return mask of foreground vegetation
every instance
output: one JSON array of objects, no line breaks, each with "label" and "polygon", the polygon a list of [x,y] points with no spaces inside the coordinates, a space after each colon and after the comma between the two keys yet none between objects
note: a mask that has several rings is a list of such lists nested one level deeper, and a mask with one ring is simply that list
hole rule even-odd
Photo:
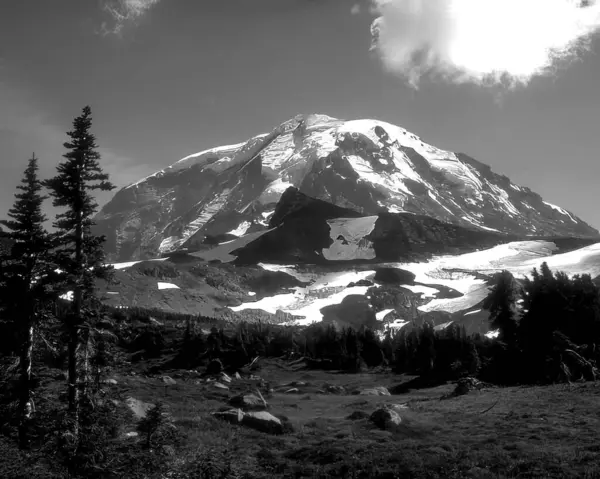
[{"label": "foreground vegetation", "polygon": [[[104,266],[103,238],[94,236],[91,229],[97,206],[91,192],[113,188],[100,166],[91,126],[91,111],[87,106],[75,121],[57,176],[44,182],[37,177],[37,158],[29,160],[0,248],[0,382],[1,476],[6,478],[65,477],[113,478],[206,477],[600,477],[598,446],[594,443],[599,417],[596,381],[600,356],[600,292],[590,276],[569,277],[544,265],[522,281],[502,271],[482,307],[490,312],[490,326],[498,332],[497,340],[467,333],[455,324],[436,330],[432,324],[404,326],[399,332],[337,327],[334,323],[298,328],[259,323],[245,324],[136,308],[123,310],[106,307],[97,296],[97,279],[110,280],[110,269]],[[56,233],[47,233],[42,208],[44,187],[62,211],[55,220]],[[230,403],[237,394],[254,395],[240,406]],[[250,414],[256,406],[262,411],[256,418]]]}]

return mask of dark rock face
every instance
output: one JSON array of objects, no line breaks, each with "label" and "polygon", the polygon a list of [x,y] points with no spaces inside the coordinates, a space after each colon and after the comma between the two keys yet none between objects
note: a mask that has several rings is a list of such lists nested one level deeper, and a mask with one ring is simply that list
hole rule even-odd
[{"label": "dark rock face", "polygon": [[354,210],[337,206],[330,202],[313,198],[301,192],[296,188],[290,187],[284,192],[276,206],[275,211],[269,223],[269,228],[274,228],[291,221],[312,220],[325,220],[337,218],[356,218],[362,215]]},{"label": "dark rock face", "polygon": [[437,220],[433,218],[418,215],[385,213],[380,214],[373,231],[368,238],[372,241],[377,257],[383,261],[398,261],[402,259],[415,259],[420,257],[424,260],[429,258],[433,254],[459,254],[471,251],[477,248],[489,248],[507,242],[516,240],[517,236],[510,236],[498,233],[479,230],[459,226]]},{"label": "dark rock face", "polygon": [[[518,238],[502,234],[462,227],[419,215],[382,213],[377,218],[372,232],[362,239],[372,243],[375,256],[372,262],[425,261],[435,254],[459,254],[473,251],[477,248],[489,248]],[[331,215],[338,214],[337,207],[320,201],[316,204],[300,192],[294,191],[284,195],[278,207],[282,211],[289,210],[285,202],[289,199],[294,203],[293,212],[279,226],[231,253],[237,257],[236,264],[255,264],[259,262],[288,264],[292,263],[323,264],[330,262],[323,255],[323,250],[329,248],[335,242],[331,236],[331,228],[327,221]],[[323,207],[321,215],[315,212],[315,206]],[[350,211],[346,210],[346,217],[350,217]]]},{"label": "dark rock face", "polygon": [[[277,240],[285,240],[286,260],[318,261],[320,244],[328,241],[326,219],[381,215],[371,237],[379,258],[399,256],[409,242],[413,251],[419,250],[417,244],[439,243],[450,237],[453,247],[465,239],[466,229],[488,234],[598,237],[599,233],[574,215],[544,202],[541,197],[527,188],[515,185],[483,164],[461,153],[446,152],[426,144],[415,135],[393,125],[373,120],[343,121],[320,115],[309,115],[288,120],[268,134],[255,137],[243,144],[217,148],[183,159],[162,171],[118,192],[97,216],[95,233],[107,236],[106,250],[110,261],[126,261],[154,257],[183,248],[194,250],[244,234],[284,225],[286,234],[265,240],[272,247],[277,247]],[[288,236],[301,234],[311,221],[311,213],[316,221],[312,232],[325,237],[314,242],[316,253],[301,252],[297,241],[291,241]],[[403,211],[463,228],[457,237],[449,227],[440,228],[424,219],[408,221],[389,212]],[[284,190],[295,187],[283,198]]]},{"label": "dark rock face", "polygon": [[386,267],[384,268],[377,268],[375,275],[374,280],[381,283],[404,284],[413,285],[415,278],[415,274],[411,272],[396,268]]}]

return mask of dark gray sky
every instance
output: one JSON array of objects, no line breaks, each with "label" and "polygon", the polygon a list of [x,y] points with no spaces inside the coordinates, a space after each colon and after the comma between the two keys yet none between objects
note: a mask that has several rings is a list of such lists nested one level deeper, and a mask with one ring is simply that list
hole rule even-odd
[{"label": "dark gray sky", "polygon": [[[534,78],[527,86],[512,91],[424,79],[416,91],[395,74],[387,73],[370,49],[372,15],[364,2],[356,8],[351,0],[119,0],[5,0],[0,2],[0,216],[12,205],[14,189],[32,152],[39,156],[45,177],[61,159],[66,132],[85,104],[92,106],[95,133],[103,155],[103,165],[121,187],[192,153],[218,145],[239,142],[263,132],[300,113],[322,113],[341,118],[376,118],[405,127],[437,147],[466,153],[542,195],[545,199],[572,211],[599,229],[598,186],[600,179],[600,38],[592,37],[591,50],[574,63],[552,76]],[[135,19],[136,7],[151,6]],[[129,4],[129,18],[118,18]],[[111,14],[106,5],[119,7]]]}]

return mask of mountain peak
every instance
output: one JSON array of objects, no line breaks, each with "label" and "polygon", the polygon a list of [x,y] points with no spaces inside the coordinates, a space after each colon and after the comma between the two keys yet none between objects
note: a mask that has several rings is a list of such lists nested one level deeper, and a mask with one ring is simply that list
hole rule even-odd
[{"label": "mountain peak", "polygon": [[185,245],[203,243],[203,238],[224,235],[238,236],[270,228],[281,196],[291,187],[298,193],[363,216],[403,212],[428,216],[445,222],[486,231],[525,236],[575,236],[598,237],[599,233],[570,212],[544,201],[541,196],[524,187],[514,184],[505,176],[494,173],[490,167],[461,153],[449,152],[428,144],[411,132],[386,122],[371,119],[341,120],[322,114],[301,114],[283,123],[270,132],[258,135],[242,143],[213,148],[188,156],[118,192],[97,216],[98,230],[109,239],[107,246],[110,257],[122,261],[149,257],[175,250]]}]

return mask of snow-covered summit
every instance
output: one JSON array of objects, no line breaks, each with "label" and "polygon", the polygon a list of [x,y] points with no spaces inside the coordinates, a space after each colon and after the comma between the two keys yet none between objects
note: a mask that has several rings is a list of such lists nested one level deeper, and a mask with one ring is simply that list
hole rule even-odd
[{"label": "snow-covered summit", "polygon": [[598,232],[570,212],[546,202],[537,194],[495,173],[487,166],[463,154],[445,151],[426,143],[416,135],[402,128],[383,121],[368,119],[344,121],[324,115],[298,115],[266,133],[262,133],[242,143],[212,148],[190,155],[119,191],[96,218],[99,232],[107,236],[109,257],[118,262],[150,257],[182,248],[196,249],[268,229],[270,219],[281,196],[289,187],[296,187],[304,194],[354,211],[365,217],[388,212],[409,212],[476,229],[527,236],[598,236]]}]

